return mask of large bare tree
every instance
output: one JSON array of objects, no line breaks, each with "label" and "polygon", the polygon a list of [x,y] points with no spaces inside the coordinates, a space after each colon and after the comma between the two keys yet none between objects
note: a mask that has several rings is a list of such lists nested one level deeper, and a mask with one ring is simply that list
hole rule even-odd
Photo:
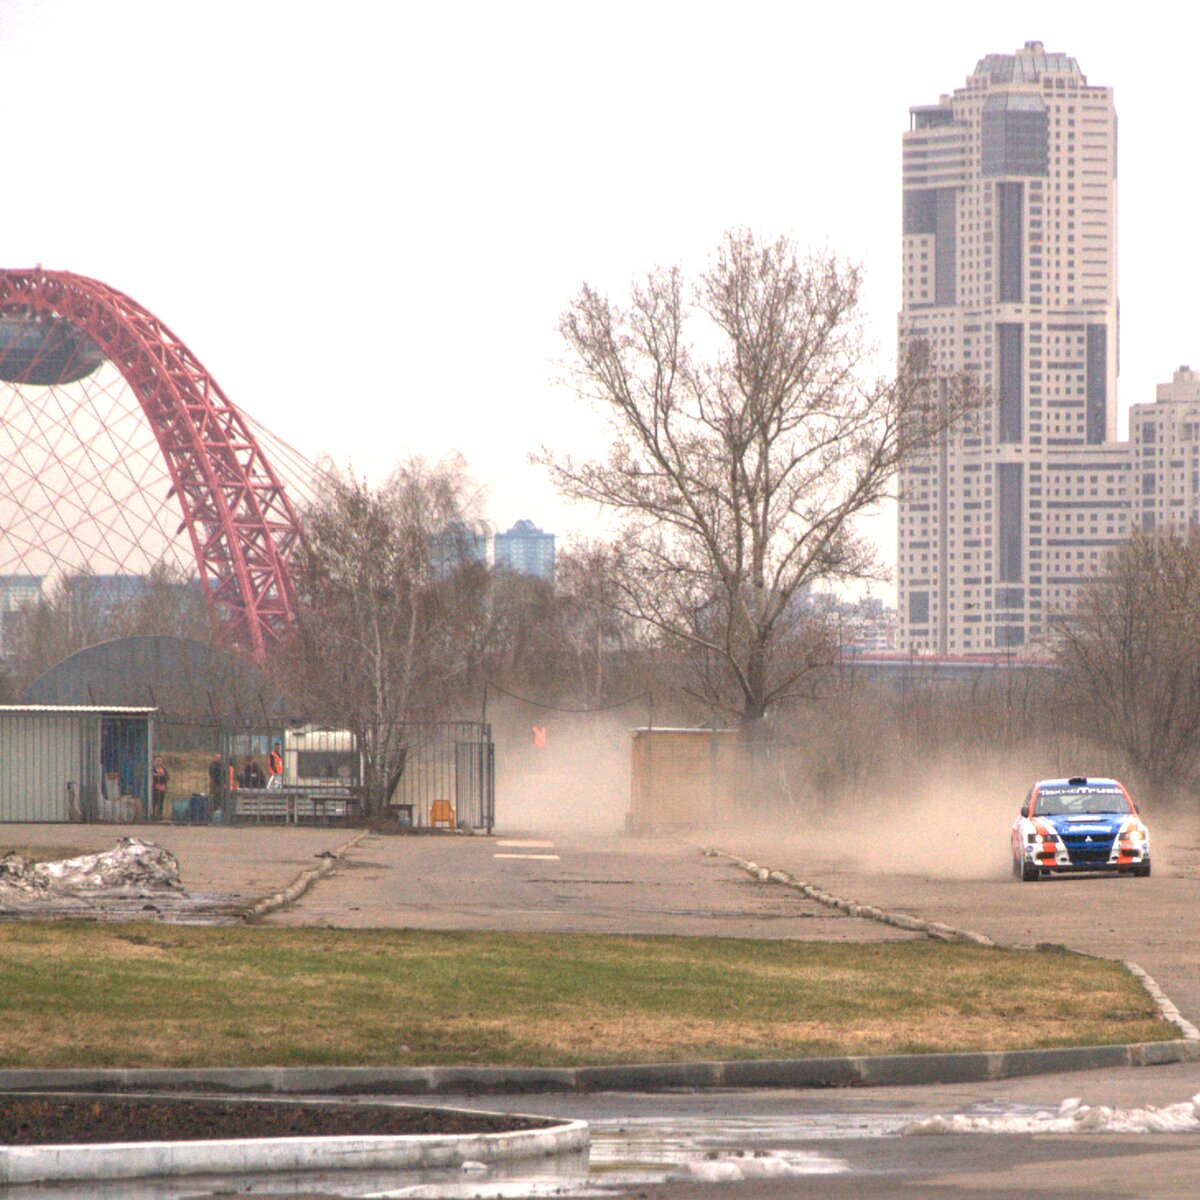
[{"label": "large bare tree", "polygon": [[705,698],[735,710],[747,725],[762,717],[772,703],[796,693],[812,665],[828,659],[829,639],[815,630],[800,599],[809,585],[876,576],[876,553],[855,529],[856,517],[880,503],[905,458],[927,448],[953,424],[969,402],[969,390],[959,379],[940,389],[932,385],[924,346],[908,347],[895,374],[877,377],[860,318],[860,271],[829,255],[804,258],[788,239],[764,242],[747,232],[730,232],[693,287],[678,269],[654,270],[620,305],[585,284],[560,323],[578,390],[609,416],[614,436],[606,459],[582,461],[541,453],[562,493],[615,510],[621,520],[618,608],[693,651]]},{"label": "large bare tree", "polygon": [[1072,612],[1058,621],[1057,659],[1060,666],[1061,698],[1085,733],[1122,751],[1157,798],[1176,796],[1194,780],[1200,761],[1200,532],[1137,534],[1109,560],[1106,570],[1083,589]]}]

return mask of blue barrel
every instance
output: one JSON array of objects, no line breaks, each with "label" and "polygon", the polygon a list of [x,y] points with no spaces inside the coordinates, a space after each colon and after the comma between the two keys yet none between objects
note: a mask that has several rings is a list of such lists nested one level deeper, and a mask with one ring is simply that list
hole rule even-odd
[{"label": "blue barrel", "polygon": [[178,824],[188,823],[191,819],[191,802],[187,799],[175,799],[172,805],[172,822]]},{"label": "blue barrel", "polygon": [[194,793],[191,797],[189,803],[189,818],[192,824],[202,824],[208,822],[208,796],[202,793]]}]

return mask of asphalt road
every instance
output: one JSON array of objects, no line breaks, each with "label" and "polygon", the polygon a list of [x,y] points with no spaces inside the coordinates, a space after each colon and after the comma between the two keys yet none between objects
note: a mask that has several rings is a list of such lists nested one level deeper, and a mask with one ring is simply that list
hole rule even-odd
[{"label": "asphalt road", "polygon": [[698,935],[845,941],[901,940],[915,936],[872,922],[847,917],[782,888],[764,887],[723,860],[703,857],[694,844],[678,840],[636,839],[612,836],[388,836],[375,834],[364,839],[347,855],[346,862],[294,905],[268,917],[269,924],[372,927]]},{"label": "asphalt road", "polygon": [[[868,942],[914,936],[881,924],[842,916],[780,886],[759,884],[720,859],[702,857],[696,840],[524,833],[493,837],[426,837],[369,835],[349,854],[346,864],[295,905],[270,917],[271,923],[366,927],[472,928],[609,933],[689,934]],[[1056,877],[1025,885],[992,863],[976,877],[946,877],[856,864],[851,853],[836,859],[811,835],[802,847],[778,833],[725,832],[714,836],[712,843],[768,867],[781,869],[849,899],[982,932],[1005,945],[1061,944],[1086,953],[1134,961],[1150,973],[1189,1019],[1200,1025],[1200,846],[1185,838],[1159,844],[1152,878],[1098,876]]]},{"label": "asphalt road", "polygon": [[448,1104],[518,1111],[540,1108],[591,1122],[598,1143],[649,1121],[682,1141],[699,1127],[710,1140],[721,1127],[748,1129],[743,1147],[750,1151],[804,1153],[845,1164],[844,1172],[718,1184],[686,1181],[635,1187],[628,1194],[658,1200],[709,1200],[728,1193],[740,1200],[815,1199],[892,1200],[896,1197],[1007,1200],[1090,1196],[1136,1200],[1193,1200],[1200,1192],[1200,1134],[969,1134],[918,1136],[895,1133],[898,1124],[936,1114],[1038,1108],[1054,1110],[1066,1097],[1081,1097],[1085,1103],[1128,1109],[1183,1101],[1200,1091],[1200,1064],[1191,1063],[1146,1070],[1078,1073],[959,1086],[832,1091],[732,1091],[649,1096],[614,1093],[594,1096],[444,1098]]}]

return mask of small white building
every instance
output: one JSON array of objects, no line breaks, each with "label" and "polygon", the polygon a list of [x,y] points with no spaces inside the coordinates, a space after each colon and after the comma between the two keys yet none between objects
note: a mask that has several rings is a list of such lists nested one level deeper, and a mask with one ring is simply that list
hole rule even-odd
[{"label": "small white building", "polygon": [[153,740],[154,707],[35,705],[0,705],[0,822],[128,821],[140,819],[147,809]]}]

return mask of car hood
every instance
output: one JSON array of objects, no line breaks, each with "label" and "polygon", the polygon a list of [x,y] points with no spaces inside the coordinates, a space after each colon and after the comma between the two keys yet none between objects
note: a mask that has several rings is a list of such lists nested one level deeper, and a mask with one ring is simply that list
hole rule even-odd
[{"label": "car hood", "polygon": [[1131,814],[1086,814],[1078,815],[1045,816],[1039,818],[1049,825],[1061,836],[1069,834],[1115,836],[1129,819]]}]

